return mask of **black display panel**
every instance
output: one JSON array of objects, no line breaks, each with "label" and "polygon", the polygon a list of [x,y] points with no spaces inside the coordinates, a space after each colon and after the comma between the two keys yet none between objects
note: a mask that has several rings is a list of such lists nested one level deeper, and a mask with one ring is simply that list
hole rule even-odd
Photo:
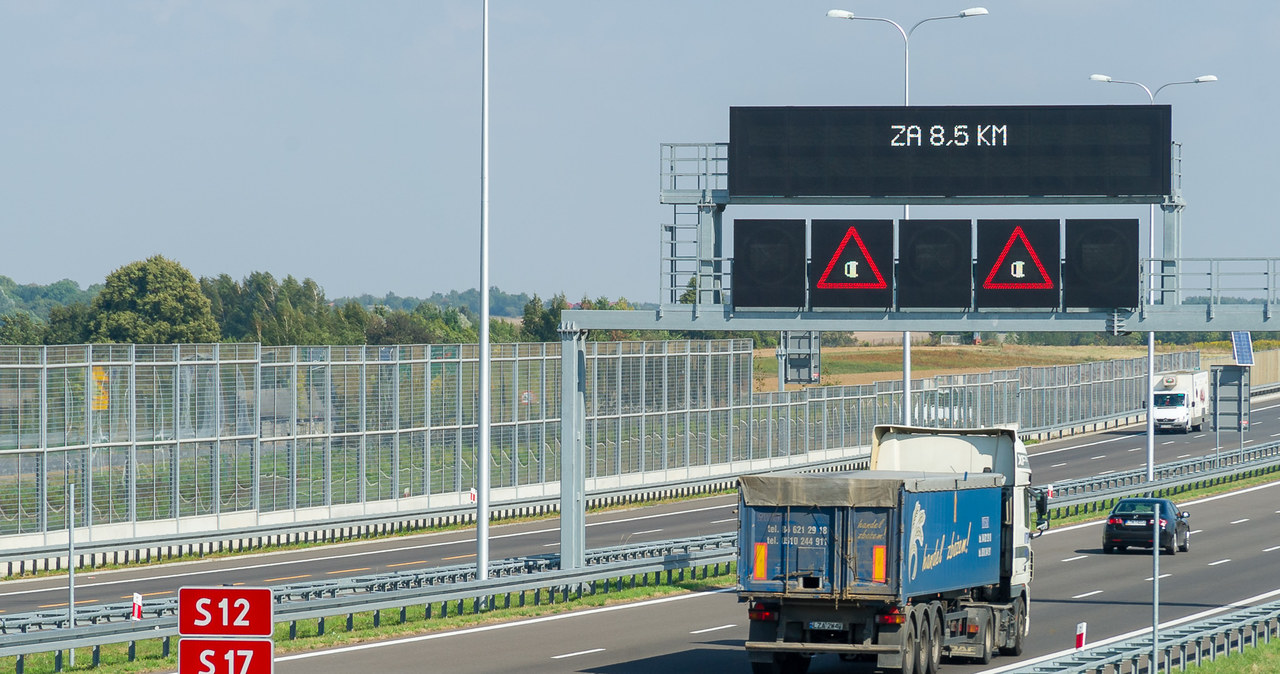
[{"label": "black display panel", "polygon": [[728,167],[729,197],[1025,197],[1029,196],[1126,197],[1155,202],[1170,192],[1171,112],[1170,106],[1074,106],[765,107],[731,107]]},{"label": "black display panel", "polygon": [[974,298],[976,308],[1058,308],[1060,303],[1060,222],[1056,220],[977,220],[977,250],[974,271]]},{"label": "black display panel", "polygon": [[971,223],[967,220],[902,220],[899,231],[899,261],[897,271],[898,306],[902,308],[970,308],[972,269]]},{"label": "black display panel", "polygon": [[811,252],[812,261],[809,271],[810,302],[813,307],[874,308],[888,309],[892,307],[893,225],[892,220],[813,220],[811,227]]},{"label": "black display panel", "polygon": [[1066,219],[1065,224],[1065,250],[1063,272],[1063,298],[1065,307],[1098,309],[1137,308],[1139,299],[1139,256],[1138,249],[1139,225],[1137,219]]},{"label": "black display panel", "polygon": [[734,252],[732,271],[732,303],[735,309],[748,308],[770,308],[801,309],[805,302],[806,279],[805,274],[805,220],[734,220],[733,244]]}]

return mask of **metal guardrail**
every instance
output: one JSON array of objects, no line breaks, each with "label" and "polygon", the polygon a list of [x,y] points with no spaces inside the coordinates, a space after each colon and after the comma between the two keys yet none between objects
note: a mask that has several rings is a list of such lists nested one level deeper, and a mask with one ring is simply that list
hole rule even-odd
[{"label": "metal guardrail", "polygon": [[1169,628],[1162,628],[1160,634],[1158,668],[1151,667],[1152,644],[1150,634],[1102,646],[1085,649],[1045,662],[1036,663],[1012,671],[1018,674],[1054,673],[1059,674],[1101,674],[1106,671],[1136,673],[1162,670],[1169,673],[1175,665],[1184,672],[1190,664],[1198,665],[1206,659],[1213,661],[1219,656],[1243,651],[1246,645],[1257,646],[1260,640],[1269,643],[1273,636],[1280,636],[1280,601],[1241,609],[1228,614]]},{"label": "metal guardrail", "polygon": [[[1242,449],[1223,449],[1216,455],[1188,459],[1160,464],[1153,467],[1154,478],[1159,481],[1210,471],[1225,467],[1251,467],[1256,463],[1280,456],[1280,442],[1270,442],[1265,444]],[[1104,475],[1066,480],[1052,485],[1055,498],[1064,499],[1090,495],[1136,485],[1147,485],[1145,468],[1138,468]]]},{"label": "metal guardrail", "polygon": [[[275,612],[280,615],[285,604],[351,596],[367,597],[372,594],[476,584],[476,565],[470,564],[426,569],[372,574],[275,586],[273,591],[278,607]],[[680,557],[710,550],[736,549],[736,532],[601,548],[588,552],[587,567],[598,570],[645,560]],[[543,576],[559,569],[559,555],[551,554],[506,559],[491,563],[490,577],[500,585],[505,578]],[[0,616],[0,635],[66,628],[67,611],[45,611]],[[132,608],[130,601],[76,609],[77,624],[130,620]],[[144,608],[144,614],[159,618],[176,615],[178,601],[175,596],[153,601]]]},{"label": "metal guardrail", "polygon": [[[1185,466],[1180,470],[1173,470],[1173,464],[1164,464],[1156,472],[1166,476],[1149,482],[1124,478],[1111,481],[1101,478],[1090,478],[1095,482],[1091,485],[1083,485],[1072,495],[1062,495],[1057,484],[1052,485],[1054,494],[1048,500],[1049,510],[1074,508],[1073,514],[1080,512],[1083,507],[1095,506],[1113,499],[1143,493],[1164,493],[1192,485],[1215,482],[1246,473],[1269,472],[1280,470],[1280,443],[1270,443],[1255,449],[1261,450],[1252,460],[1242,460],[1237,456],[1234,461],[1227,461],[1225,457],[1219,467],[1212,467],[1212,462],[1200,462],[1198,471]],[[1174,462],[1180,464],[1189,462]]]}]

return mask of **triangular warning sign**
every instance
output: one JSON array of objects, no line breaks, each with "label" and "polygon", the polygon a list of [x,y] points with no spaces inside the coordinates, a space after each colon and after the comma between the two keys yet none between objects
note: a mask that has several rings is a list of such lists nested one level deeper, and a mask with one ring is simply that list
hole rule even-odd
[{"label": "triangular warning sign", "polygon": [[[816,284],[816,289],[887,289],[888,285],[855,227],[850,226]],[[849,255],[844,254],[851,240],[856,243],[856,248],[849,248]],[[832,279],[833,274],[837,279],[849,279],[837,281]]]},{"label": "triangular warning sign", "polygon": [[[1046,290],[1055,288],[1053,282],[1034,248],[1020,225],[1015,227],[1010,237],[984,281],[983,288],[990,290]],[[1005,270],[1006,261],[1016,242],[1020,243],[1022,248],[1015,251],[1014,258]],[[1034,265],[1033,271],[1028,262]],[[1002,280],[996,281],[998,275]]]}]

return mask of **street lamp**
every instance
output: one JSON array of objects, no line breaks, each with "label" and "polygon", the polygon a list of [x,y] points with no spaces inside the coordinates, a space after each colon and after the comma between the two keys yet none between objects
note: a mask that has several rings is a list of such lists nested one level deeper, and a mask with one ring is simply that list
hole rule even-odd
[{"label": "street lamp", "polygon": [[[897,22],[887,18],[858,16],[848,10],[832,9],[827,12],[827,17],[839,19],[877,21],[892,24],[904,40],[904,91],[903,106],[909,106],[909,49],[911,36],[918,27],[927,22],[946,19],[956,19],[988,15],[988,10],[983,7],[972,7],[955,14],[931,17],[919,20],[909,29],[905,29]],[[911,369],[911,353],[910,332],[904,331],[902,335],[903,341],[903,425],[911,425],[912,421],[910,395]],[[903,220],[909,219],[909,205],[904,205]]]},{"label": "street lamp", "polygon": [[[1147,481],[1154,480],[1154,418],[1153,414],[1154,396],[1154,387],[1152,379],[1154,372],[1154,332],[1147,332],[1148,357],[1147,407]],[[1213,75],[1202,75],[1191,80],[1170,82],[1160,86],[1154,92],[1144,84],[1134,81],[1117,80],[1105,74],[1091,74],[1089,80],[1104,83],[1126,84],[1140,87],[1148,96],[1150,104],[1154,104],[1157,95],[1165,88],[1177,85],[1207,83],[1216,82],[1218,78]],[[1154,234],[1155,226],[1155,204],[1151,204],[1149,208],[1148,247],[1148,260],[1154,260],[1155,256]],[[1154,286],[1155,282],[1154,269],[1148,269],[1148,295],[1147,299],[1150,304],[1154,299]]]},{"label": "street lamp", "polygon": [[[1159,563],[1161,530],[1159,513],[1160,505],[1156,504],[1153,510],[1152,532],[1153,536],[1153,577],[1152,649],[1148,671],[1158,671],[1159,633]],[[1147,482],[1154,480],[1154,332],[1147,332],[1147,339],[1147,451]],[[1166,87],[1185,84],[1195,84],[1216,82],[1218,78],[1213,75],[1202,75],[1191,80],[1170,82],[1160,86],[1154,92],[1144,84],[1134,81],[1116,80],[1106,74],[1091,74],[1089,80],[1104,83],[1126,84],[1140,87],[1148,96],[1150,104],[1154,105],[1156,97]],[[1154,236],[1155,220],[1155,205],[1151,203],[1149,214],[1149,260],[1155,260]],[[1154,300],[1154,269],[1148,269],[1148,303]]]}]

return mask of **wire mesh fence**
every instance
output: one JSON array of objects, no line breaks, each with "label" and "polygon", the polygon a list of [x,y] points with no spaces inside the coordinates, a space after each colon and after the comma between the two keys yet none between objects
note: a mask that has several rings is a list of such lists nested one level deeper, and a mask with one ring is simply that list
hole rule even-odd
[{"label": "wire mesh fence", "polygon": [[[0,346],[0,537],[82,528],[242,513],[275,513],[447,495],[459,497],[476,485],[479,366],[477,345],[335,346],[262,347],[256,344]],[[590,479],[687,477],[712,468],[766,461],[801,463],[811,456],[868,445],[874,425],[902,420],[901,380],[862,386],[821,386],[790,392],[753,393],[751,340],[587,342],[585,475]],[[1142,409],[1147,362],[1140,358],[1055,367],[1027,368],[913,381],[913,417],[922,425],[954,427],[1015,423],[1031,431],[1114,417]],[[554,484],[560,477],[560,344],[494,344],[491,359],[491,485],[496,489]],[[1198,352],[1159,354],[1158,371],[1198,368]],[[80,485],[75,514],[66,512],[66,496],[70,484]]]}]

